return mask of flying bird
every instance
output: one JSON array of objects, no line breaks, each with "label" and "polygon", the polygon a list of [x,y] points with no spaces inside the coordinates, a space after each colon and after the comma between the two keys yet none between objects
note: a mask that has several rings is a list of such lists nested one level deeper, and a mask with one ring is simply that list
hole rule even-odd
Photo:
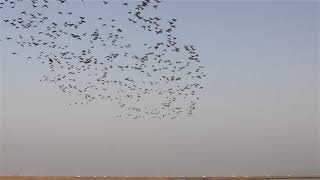
[{"label": "flying bird", "polygon": [[[0,6],[4,12],[17,11],[17,16],[2,20],[4,24],[13,30],[1,39],[1,43],[14,42],[18,47],[9,52],[17,58],[23,57],[30,62],[38,62],[50,70],[40,78],[40,81],[54,84],[58,90],[73,97],[79,97],[74,102],[68,103],[68,106],[82,106],[99,101],[107,101],[117,104],[122,111],[116,118],[147,119],[174,119],[186,116],[191,116],[197,108],[200,97],[199,92],[204,89],[203,82],[206,76],[197,48],[193,45],[186,45],[181,42],[179,36],[174,33],[178,27],[176,18],[158,17],[150,16],[144,11],[155,11],[161,6],[162,0],[142,0],[133,5],[124,2],[121,7],[126,6],[124,18],[120,16],[116,17],[103,16],[97,17],[93,14],[84,14],[70,11],[58,10],[47,0],[39,1],[33,0],[23,2],[30,5],[33,9],[20,12],[15,6],[23,1],[13,1],[5,0]],[[135,36],[132,31],[142,31],[149,38],[144,38],[136,42],[129,36]],[[147,103],[149,97],[156,97],[159,102],[150,104]],[[68,0],[56,0],[62,7],[67,5]],[[107,11],[112,11],[112,4],[103,7]],[[52,11],[60,15],[57,19],[48,11]],[[80,3],[84,8],[88,4]],[[31,56],[27,51],[35,52]],[[128,27],[126,22],[133,23]],[[109,1],[101,1],[106,5]],[[48,12],[41,9],[47,8]]]}]

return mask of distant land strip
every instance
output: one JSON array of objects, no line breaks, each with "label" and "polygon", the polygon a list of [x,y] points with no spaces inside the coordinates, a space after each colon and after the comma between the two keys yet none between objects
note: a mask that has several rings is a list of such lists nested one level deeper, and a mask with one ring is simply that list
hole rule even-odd
[{"label": "distant land strip", "polygon": [[246,176],[226,177],[228,176],[222,177],[213,177],[209,176],[197,177],[185,177],[181,176],[177,177],[173,176],[149,177],[124,177],[102,176],[70,176],[0,176],[0,180],[256,180],[281,179],[295,179],[297,180],[302,179],[306,180],[307,179],[318,179],[320,180],[320,176]]}]

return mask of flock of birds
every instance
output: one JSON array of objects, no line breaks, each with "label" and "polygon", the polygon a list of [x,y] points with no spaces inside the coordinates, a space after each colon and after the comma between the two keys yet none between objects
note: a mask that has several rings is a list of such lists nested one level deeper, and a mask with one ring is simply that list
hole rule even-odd
[{"label": "flock of birds", "polygon": [[[16,43],[17,48],[11,52],[11,56],[21,56],[28,61],[36,61],[48,67],[48,73],[41,77],[40,81],[49,82],[53,84],[64,93],[77,98],[69,106],[91,103],[97,101],[104,100],[118,104],[122,111],[116,117],[125,118],[173,119],[183,116],[189,116],[194,113],[203,85],[203,80],[206,75],[204,69],[200,62],[199,55],[195,46],[182,44],[178,40],[174,33],[178,20],[174,18],[167,19],[146,14],[160,9],[162,0],[144,0],[137,2],[121,2],[121,6],[128,8],[126,19],[127,23],[132,25],[135,29],[153,37],[151,41],[143,43],[130,41],[129,29],[124,28],[122,23],[118,23],[118,18],[102,17],[94,17],[82,16],[67,9],[57,9],[57,5],[61,6],[73,2],[66,0],[0,0],[0,13],[17,10],[16,16],[6,17],[1,15],[1,23],[10,29],[10,36],[6,36],[2,32],[0,41],[3,43],[10,42]],[[112,2],[104,0],[94,3],[99,3],[99,7],[105,8],[112,12]],[[23,49],[34,52],[33,54],[21,53]],[[84,5],[91,2],[84,0],[78,0]],[[61,18],[57,22],[55,18]],[[52,11],[56,12],[54,17]]]}]

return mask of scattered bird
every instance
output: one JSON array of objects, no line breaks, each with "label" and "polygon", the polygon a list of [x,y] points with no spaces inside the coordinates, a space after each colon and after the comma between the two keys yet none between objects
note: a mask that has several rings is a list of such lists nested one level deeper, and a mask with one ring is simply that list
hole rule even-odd
[{"label": "scattered bird", "polygon": [[[70,106],[77,105],[83,105],[99,101],[107,101],[115,103],[123,110],[116,118],[149,119],[175,119],[184,115],[191,116],[197,108],[197,103],[200,98],[199,92],[204,88],[202,80],[206,77],[205,68],[201,63],[197,49],[194,45],[183,45],[173,33],[178,28],[176,23],[178,20],[174,18],[167,20],[161,17],[148,17],[144,11],[157,10],[161,4],[162,0],[141,0],[128,11],[128,16],[123,20],[133,24],[135,28],[147,34],[155,36],[153,40],[141,44],[134,42],[130,42],[130,31],[122,25],[120,18],[110,19],[103,17],[88,18],[84,16],[75,16],[73,12],[60,10],[56,12],[62,20],[57,21],[41,8],[46,8],[54,10],[48,0],[32,0],[24,3],[30,3],[31,10],[19,11],[17,16],[3,19],[4,24],[11,28],[15,35],[11,37],[4,34],[4,38],[0,39],[1,43],[15,42],[18,47],[10,54],[21,58],[25,54],[25,59],[32,62],[38,62],[48,68],[48,72],[40,78],[40,82],[48,82],[54,84],[61,92],[79,97],[79,99],[69,104]],[[1,12],[14,11],[16,6],[23,1],[19,0],[15,1],[4,0],[0,5]],[[37,52],[34,56],[19,52],[16,49],[25,49]],[[151,105],[147,103],[149,97],[157,98],[159,105]],[[144,48],[144,53],[136,53],[137,48]],[[55,0],[61,4],[65,4],[69,0]],[[130,7],[126,1],[121,5]],[[88,29],[84,24],[90,25],[93,29]],[[110,2],[105,0],[101,2],[106,5]],[[102,57],[96,55],[102,53]],[[33,33],[22,33],[27,31]],[[76,50],[75,46],[81,48]],[[108,6],[102,8],[109,8]]]}]

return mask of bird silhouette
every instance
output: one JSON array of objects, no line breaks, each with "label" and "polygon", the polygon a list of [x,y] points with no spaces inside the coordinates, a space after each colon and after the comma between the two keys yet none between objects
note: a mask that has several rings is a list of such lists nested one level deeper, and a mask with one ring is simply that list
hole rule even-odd
[{"label": "bird silhouette", "polygon": [[[142,0],[136,3],[122,2],[122,7],[129,10],[123,19],[103,16],[99,17],[85,16],[76,12],[55,9],[54,5],[47,0],[40,1],[34,0],[22,2],[6,0],[0,3],[1,13],[12,11],[17,11],[17,16],[3,19],[4,24],[14,32],[9,35],[4,35],[0,43],[15,42],[19,48],[12,49],[11,55],[16,55],[16,59],[22,57],[30,62],[39,63],[49,70],[40,78],[41,82],[52,83],[62,92],[68,95],[77,97],[79,99],[67,104],[68,106],[83,105],[100,101],[108,101],[117,105],[122,111],[116,118],[149,119],[175,119],[193,115],[200,98],[200,92],[204,89],[203,81],[206,76],[205,67],[201,63],[197,48],[193,45],[183,44],[175,34],[175,30],[178,28],[177,19],[147,15],[146,11],[151,12],[160,10],[162,0]],[[130,28],[144,33],[153,38],[145,42],[132,42]],[[21,11],[15,8],[22,3],[30,4],[31,9]],[[102,1],[103,7],[111,11],[114,4],[107,1]],[[68,4],[66,0],[56,0],[55,2],[64,6]],[[32,55],[18,51],[22,50],[36,52]],[[158,103],[150,103],[150,97],[156,98]],[[53,11],[59,15],[58,19],[48,12]],[[138,53],[137,49],[145,50]],[[81,3],[81,6],[86,6],[86,3]],[[126,22],[133,26],[127,26]]]}]

